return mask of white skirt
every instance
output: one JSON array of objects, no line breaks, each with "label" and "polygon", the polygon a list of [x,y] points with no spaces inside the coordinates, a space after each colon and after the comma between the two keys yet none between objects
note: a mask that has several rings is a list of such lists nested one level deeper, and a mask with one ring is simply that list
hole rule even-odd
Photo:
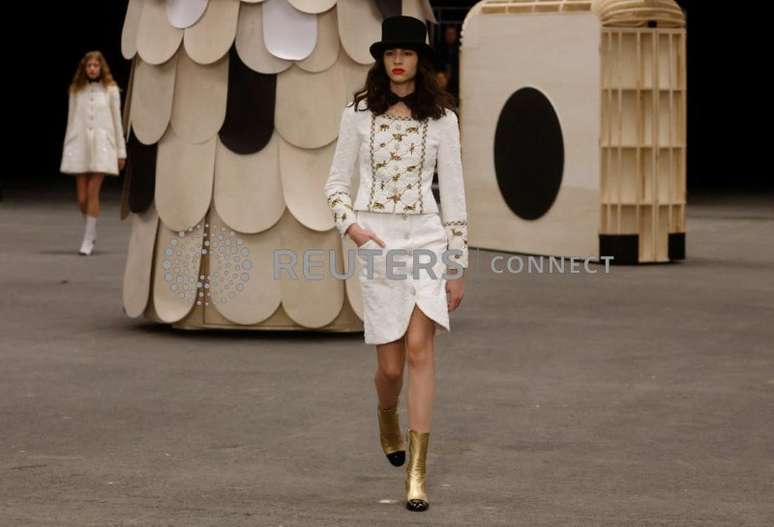
[{"label": "white skirt", "polygon": [[[449,315],[447,305],[446,280],[443,276],[447,267],[441,258],[449,243],[439,213],[411,214],[356,211],[356,220],[359,225],[374,232],[385,244],[384,249],[372,240],[368,240],[360,249],[370,249],[372,254],[372,276],[368,277],[367,254],[358,250],[358,276],[362,292],[364,311],[364,339],[366,344],[382,344],[400,339],[406,332],[415,303],[430,318],[435,322],[437,336],[440,330],[450,331]],[[400,249],[404,251],[392,253],[392,277],[387,274],[387,250]],[[432,261],[430,252],[435,255],[434,266],[427,265]],[[427,250],[414,252],[417,248]]]}]

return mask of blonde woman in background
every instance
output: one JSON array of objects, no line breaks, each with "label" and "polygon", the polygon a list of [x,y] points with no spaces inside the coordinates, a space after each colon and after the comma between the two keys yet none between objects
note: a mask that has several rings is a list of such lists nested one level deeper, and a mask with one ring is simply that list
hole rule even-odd
[{"label": "blonde woman in background", "polygon": [[99,195],[104,175],[118,176],[125,164],[126,148],[122,125],[119,89],[101,52],[91,50],[81,59],[69,89],[69,109],[60,171],[75,176],[78,203],[85,220],[85,230],[79,254],[88,255],[92,253],[96,239],[96,221],[100,212]]}]

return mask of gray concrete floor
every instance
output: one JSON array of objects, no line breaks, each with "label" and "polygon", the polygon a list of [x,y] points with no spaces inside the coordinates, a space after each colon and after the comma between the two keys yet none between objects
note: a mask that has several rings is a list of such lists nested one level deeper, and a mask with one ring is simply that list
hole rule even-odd
[{"label": "gray concrete floor", "polygon": [[[6,193],[0,205],[0,471],[0,526],[383,526],[406,525],[473,526],[771,526],[774,513],[774,200],[771,196],[692,197],[688,210],[687,261],[674,264],[611,268],[610,274],[492,274],[482,267],[495,252],[471,252],[481,266],[468,274],[464,304],[452,317],[452,333],[436,340],[437,385],[428,462],[430,510],[415,514],[403,509],[403,469],[389,466],[378,445],[373,383],[374,351],[357,335],[179,331],[127,318],[122,312],[121,291],[129,225],[119,222],[117,195],[106,194],[95,255],[77,256],[83,227],[72,193]],[[404,387],[400,418],[407,424]]]}]

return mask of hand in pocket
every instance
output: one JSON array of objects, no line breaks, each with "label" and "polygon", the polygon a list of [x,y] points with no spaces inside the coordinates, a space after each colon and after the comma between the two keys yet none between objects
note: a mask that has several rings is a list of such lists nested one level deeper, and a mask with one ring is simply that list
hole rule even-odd
[{"label": "hand in pocket", "polygon": [[359,249],[362,247],[370,240],[372,240],[383,248],[385,244],[374,232],[369,229],[361,227],[359,224],[352,224],[347,231],[347,233]]}]

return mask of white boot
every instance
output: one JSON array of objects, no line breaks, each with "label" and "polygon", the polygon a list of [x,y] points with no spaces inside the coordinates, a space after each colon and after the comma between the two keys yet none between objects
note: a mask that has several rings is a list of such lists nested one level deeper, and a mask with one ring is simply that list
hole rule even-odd
[{"label": "white boot", "polygon": [[86,226],[83,240],[79,253],[86,255],[90,255],[92,252],[94,247],[94,243],[96,239],[96,222],[97,218],[92,216],[86,215]]},{"label": "white boot", "polygon": [[94,244],[93,240],[87,239],[89,238],[84,237],[79,253],[83,255],[89,255],[91,254],[93,250]]}]

